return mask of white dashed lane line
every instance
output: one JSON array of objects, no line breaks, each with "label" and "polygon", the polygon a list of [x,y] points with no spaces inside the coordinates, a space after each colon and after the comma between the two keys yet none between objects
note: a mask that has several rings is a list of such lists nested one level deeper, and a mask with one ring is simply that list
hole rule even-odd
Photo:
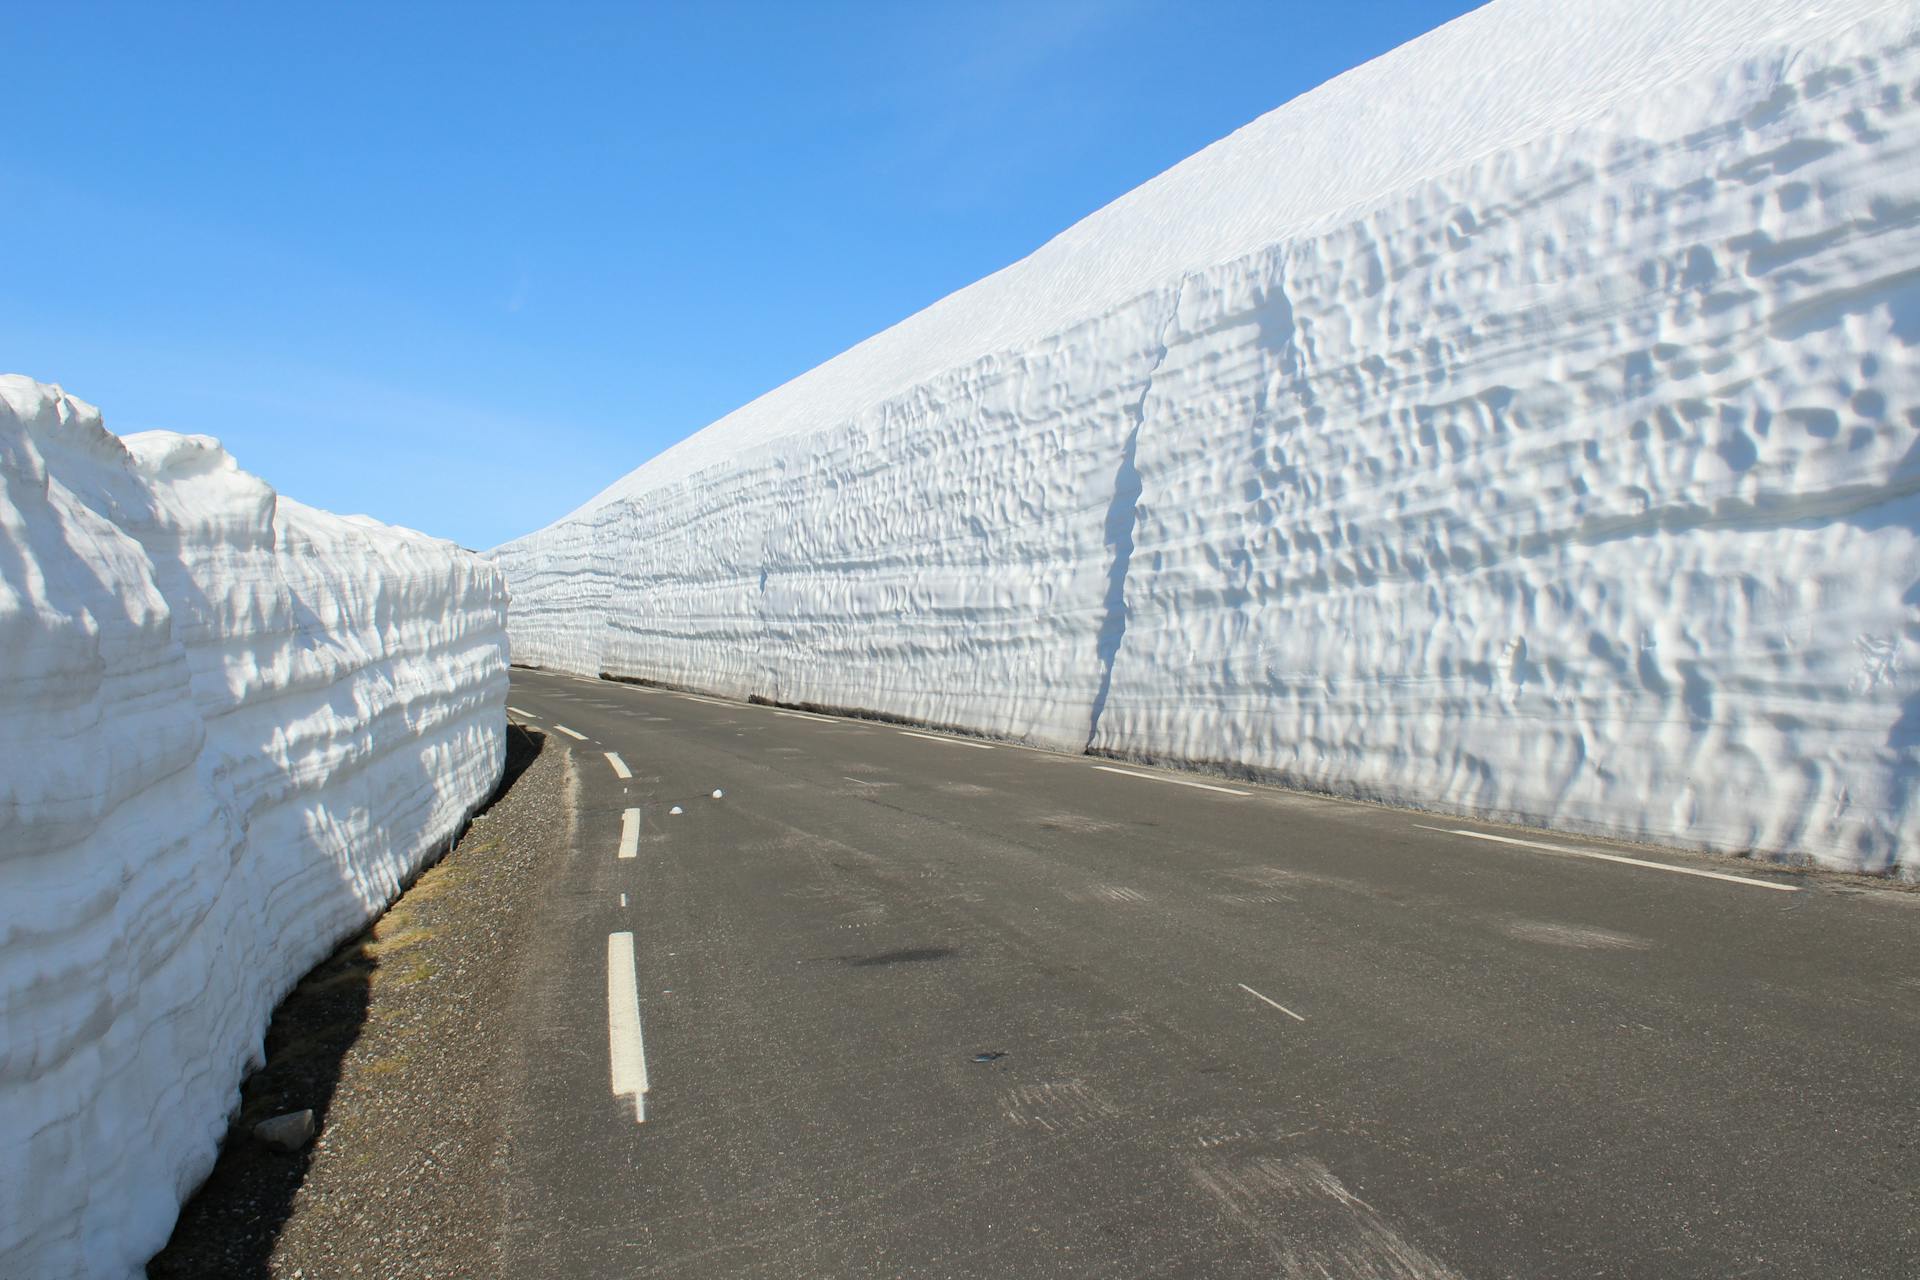
[{"label": "white dashed lane line", "polygon": [[1243,797],[1252,796],[1251,792],[1220,786],[1113,767],[1095,765],[1096,770],[1133,778],[1148,780]]},{"label": "white dashed lane line", "polygon": [[1787,892],[1801,892],[1801,887],[1741,876],[1703,870],[1551,843],[1502,836],[1470,830],[1411,824],[1419,829],[1609,862],[1646,869],[1711,879],[1763,889]]},{"label": "white dashed lane line", "polygon": [[649,1084],[638,999],[633,935],[629,931],[609,934],[607,952],[607,985],[612,1093],[617,1099],[632,1097],[636,1123],[645,1123],[645,1100]]},{"label": "white dashed lane line", "polygon": [[900,730],[901,735],[945,744],[976,749],[990,750],[995,749],[991,745],[938,736],[906,730]]},{"label": "white dashed lane line", "polygon": [[574,730],[567,726],[556,723],[554,727],[557,731],[565,734],[577,740],[586,740],[587,735]]},{"label": "white dashed lane line", "polygon": [[1300,1022],[1304,1023],[1307,1019],[1243,983],[1238,983],[1240,988],[1275,1009]]},{"label": "white dashed lane line", "polygon": [[636,857],[638,840],[641,828],[642,815],[640,808],[628,808],[623,812],[622,831],[618,855],[619,859],[631,859]]},{"label": "white dashed lane line", "polygon": [[506,709],[509,713],[520,716],[531,718],[532,713],[516,707],[509,705]]},{"label": "white dashed lane line", "polygon": [[605,752],[605,756],[617,777],[622,780],[629,779],[633,776],[631,771],[617,752]]}]

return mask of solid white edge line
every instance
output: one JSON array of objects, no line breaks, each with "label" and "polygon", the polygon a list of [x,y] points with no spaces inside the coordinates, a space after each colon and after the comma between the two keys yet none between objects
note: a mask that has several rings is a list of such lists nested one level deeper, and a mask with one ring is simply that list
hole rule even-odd
[{"label": "solid white edge line", "polygon": [[1780,884],[1741,876],[1676,866],[1653,861],[1548,843],[1502,836],[1464,829],[1435,827],[1422,824],[1410,824],[1420,829],[1468,837],[1487,841],[1533,848],[1660,871],[1712,879],[1775,891],[1801,892],[1801,886]]},{"label": "solid white edge line", "polygon": [[629,779],[634,775],[616,751],[603,753],[619,779]]},{"label": "solid white edge line", "polygon": [[777,710],[774,715],[788,718],[798,718],[835,725],[843,722],[833,718],[806,713],[783,710]]},{"label": "solid white edge line", "polygon": [[553,726],[557,731],[564,733],[577,740],[586,740],[587,736],[567,726],[557,723]]},{"label": "solid white edge line", "polygon": [[909,736],[925,740],[977,749],[994,749],[990,744],[970,742],[958,739],[938,736],[906,730],[899,730],[903,736]]},{"label": "solid white edge line", "polygon": [[637,808],[628,808],[623,813],[621,837],[618,854],[619,859],[632,859],[636,857],[641,824],[641,810]]},{"label": "solid white edge line", "polygon": [[1279,1011],[1296,1020],[1304,1023],[1307,1019],[1243,983],[1239,983],[1240,988]]},{"label": "solid white edge line", "polygon": [[675,695],[683,699],[706,703],[731,709],[739,705],[735,703],[694,694],[680,693]]},{"label": "solid white edge line", "polygon": [[1250,796],[1254,793],[1220,786],[1173,778],[1108,766],[1094,765],[1097,770],[1130,777],[1156,781],[1242,797]]},{"label": "solid white edge line", "polygon": [[633,1097],[636,1123],[645,1123],[645,1099],[649,1086],[638,999],[633,936],[629,931],[609,934],[607,951],[608,963],[607,994],[609,1026],[611,1090],[616,1098]]}]

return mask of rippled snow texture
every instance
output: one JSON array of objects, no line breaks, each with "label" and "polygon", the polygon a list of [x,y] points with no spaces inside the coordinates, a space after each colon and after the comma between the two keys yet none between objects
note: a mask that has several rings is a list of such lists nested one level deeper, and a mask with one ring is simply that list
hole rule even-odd
[{"label": "rippled snow texture", "polygon": [[0,377],[0,1202],[0,1275],[25,1278],[135,1275],[167,1238],[180,1203],[210,1168],[243,1072],[257,1060],[271,1008],[299,975],[377,913],[495,787],[504,764],[505,590],[494,566],[443,541],[301,506],[239,469],[213,439],[160,432],[115,438],[92,407],[21,376]]},{"label": "rippled snow texture", "polygon": [[1920,33],[1912,4],[1783,0],[1500,0],[1286,105],[1094,214],[1033,254],[757,400],[627,476],[578,513],[496,552],[514,590],[510,627],[520,660],[798,702],[864,708],[1061,746],[1252,768],[1315,789],[1562,828],[1920,875]]}]

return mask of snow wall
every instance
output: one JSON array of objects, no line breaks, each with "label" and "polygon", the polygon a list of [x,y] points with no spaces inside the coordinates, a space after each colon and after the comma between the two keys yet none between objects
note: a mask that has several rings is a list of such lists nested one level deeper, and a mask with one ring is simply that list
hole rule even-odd
[{"label": "snow wall", "polygon": [[378,913],[491,793],[503,773],[507,661],[504,584],[493,565],[444,541],[292,503],[241,470],[212,438],[158,432],[115,438],[92,407],[24,377],[0,377],[0,1274],[13,1279],[136,1275],[168,1238],[179,1206],[211,1168],[244,1072],[258,1062],[271,1009],[301,974]]},{"label": "snow wall", "polygon": [[509,625],[517,661],[900,716],[1060,747],[1223,766],[1338,794],[1613,836],[1920,876],[1920,9],[1872,0],[1499,0],[1283,106],[1097,212],[1025,258],[749,404],[624,477],[579,512],[494,552],[514,591]]}]

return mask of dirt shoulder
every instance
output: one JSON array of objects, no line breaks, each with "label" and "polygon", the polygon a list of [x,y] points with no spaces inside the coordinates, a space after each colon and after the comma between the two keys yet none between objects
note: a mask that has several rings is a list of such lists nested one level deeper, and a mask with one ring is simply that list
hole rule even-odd
[{"label": "dirt shoulder", "polygon": [[[513,1024],[515,977],[533,940],[534,905],[569,846],[568,757],[517,727],[509,730],[508,783],[447,856],[423,875],[379,921],[309,973],[277,1009],[266,1039],[266,1065],[243,1084],[241,1112],[206,1183],[184,1208],[170,1243],[147,1267],[151,1280],[191,1277],[433,1277],[498,1275],[507,1145],[505,1096],[517,1064]],[[255,1122],[311,1107],[319,1137],[305,1150],[286,1154],[252,1137]]]}]

